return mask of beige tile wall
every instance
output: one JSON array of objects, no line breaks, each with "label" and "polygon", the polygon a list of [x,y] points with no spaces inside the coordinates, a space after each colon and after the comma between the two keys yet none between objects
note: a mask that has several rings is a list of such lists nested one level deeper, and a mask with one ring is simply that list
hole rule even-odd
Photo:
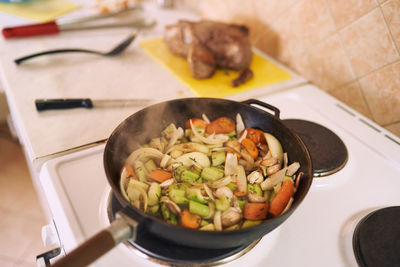
[{"label": "beige tile wall", "polygon": [[251,30],[251,40],[254,45],[295,70],[313,83],[387,129],[400,137],[400,0],[247,0],[202,0],[198,7],[203,18],[246,24]]}]

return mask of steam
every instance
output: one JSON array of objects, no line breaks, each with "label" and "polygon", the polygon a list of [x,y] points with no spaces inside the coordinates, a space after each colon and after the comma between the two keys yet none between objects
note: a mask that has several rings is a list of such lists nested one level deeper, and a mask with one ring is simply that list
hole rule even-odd
[{"label": "steam", "polygon": [[232,107],[222,104],[214,99],[200,98],[189,98],[187,99],[178,99],[159,103],[145,108],[133,114],[123,121],[114,131],[108,141],[110,145],[109,149],[112,149],[112,158],[108,159],[112,161],[114,168],[122,168],[126,160],[130,153],[147,143],[153,138],[159,137],[161,133],[170,123],[174,123],[178,127],[184,128],[184,124],[187,119],[196,117],[201,118],[203,113],[211,120],[221,116],[235,116],[232,114]]}]

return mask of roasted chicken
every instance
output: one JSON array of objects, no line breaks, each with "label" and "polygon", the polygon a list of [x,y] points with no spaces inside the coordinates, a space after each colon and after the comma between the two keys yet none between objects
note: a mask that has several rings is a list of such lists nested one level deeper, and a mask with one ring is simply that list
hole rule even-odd
[{"label": "roasted chicken", "polygon": [[252,53],[249,38],[249,33],[247,27],[241,25],[229,24],[207,20],[196,22],[181,20],[176,24],[167,26],[165,31],[164,38],[166,44],[171,52],[179,56],[187,58],[192,76],[198,79],[203,79],[211,77],[217,67],[239,70],[244,70],[248,68],[252,59]]}]

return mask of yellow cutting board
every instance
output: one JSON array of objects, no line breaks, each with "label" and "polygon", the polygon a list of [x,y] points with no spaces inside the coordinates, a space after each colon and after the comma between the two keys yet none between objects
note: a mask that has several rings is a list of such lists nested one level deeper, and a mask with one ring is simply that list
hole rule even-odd
[{"label": "yellow cutting board", "polygon": [[161,37],[160,39],[155,39],[143,41],[140,44],[141,48],[149,54],[153,59],[161,64],[165,67],[176,77],[195,93],[197,96],[204,97],[210,97],[221,98],[258,88],[274,84],[275,83],[285,81],[291,78],[290,72],[289,73],[267,59],[256,53],[255,52],[250,67],[254,74],[253,78],[247,82],[237,87],[231,87],[230,82],[239,75],[238,71],[222,69],[218,69],[211,78],[203,80],[194,79],[191,75],[188,64],[185,58],[179,57],[171,53]]},{"label": "yellow cutting board", "polygon": [[76,9],[81,6],[73,2],[62,0],[33,0],[31,1],[15,3],[0,3],[0,12],[3,12],[33,20],[37,22],[45,22],[53,20],[62,15]]}]

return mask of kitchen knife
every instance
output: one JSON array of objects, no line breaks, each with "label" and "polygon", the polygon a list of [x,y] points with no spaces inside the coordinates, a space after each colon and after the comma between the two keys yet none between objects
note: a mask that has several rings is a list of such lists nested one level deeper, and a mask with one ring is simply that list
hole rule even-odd
[{"label": "kitchen knife", "polygon": [[[43,23],[26,25],[11,27],[7,27],[2,29],[2,33],[5,38],[26,37],[31,36],[51,34],[57,34],[62,31],[83,29],[87,29],[87,27],[83,27],[82,23],[84,23],[96,20],[103,19],[116,16],[129,11],[142,10],[142,6],[134,6],[132,7],[115,12],[111,12],[109,13],[92,15],[92,16],[73,18],[61,18],[56,20]],[[115,27],[126,27],[127,23],[120,24],[114,23],[107,26],[110,28],[112,24],[114,28]],[[138,20],[132,23],[134,27],[138,25]],[[100,28],[95,26],[87,26],[93,28]],[[78,28],[78,24],[80,25]]]},{"label": "kitchen knife", "polygon": [[89,108],[87,109],[96,108],[102,108],[121,107],[144,106],[148,105],[154,102],[153,100],[149,99],[130,99],[100,100],[96,100],[88,98],[77,98],[75,99],[36,99],[35,101],[36,109],[39,111],[59,109],[84,108]]}]

